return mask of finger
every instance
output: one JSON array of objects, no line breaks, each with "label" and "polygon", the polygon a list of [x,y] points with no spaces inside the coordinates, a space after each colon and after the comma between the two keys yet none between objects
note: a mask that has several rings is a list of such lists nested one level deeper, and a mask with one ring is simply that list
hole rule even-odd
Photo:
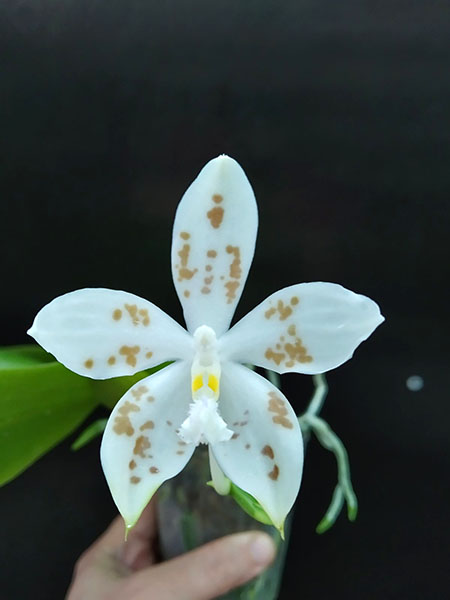
[{"label": "finger", "polygon": [[151,501],[145,509],[135,527],[128,532],[127,540],[125,542],[125,527],[123,519],[121,516],[116,517],[108,528],[96,542],[88,550],[89,555],[93,558],[97,557],[103,554],[112,554],[127,568],[134,570],[149,566],[155,562],[155,557],[153,548],[157,533],[156,516],[156,506],[155,501]]},{"label": "finger", "polygon": [[124,594],[134,600],[148,600],[153,597],[162,600],[210,600],[252,579],[271,563],[275,555],[274,543],[266,533],[249,532],[229,536],[210,543],[196,550],[169,561],[138,572],[128,580]]},{"label": "finger", "polygon": [[144,510],[135,526],[129,531],[126,543],[122,537],[122,543],[118,552],[118,558],[124,565],[132,570],[139,570],[148,567],[156,562],[156,548],[157,529],[156,506],[156,499],[154,499]]}]

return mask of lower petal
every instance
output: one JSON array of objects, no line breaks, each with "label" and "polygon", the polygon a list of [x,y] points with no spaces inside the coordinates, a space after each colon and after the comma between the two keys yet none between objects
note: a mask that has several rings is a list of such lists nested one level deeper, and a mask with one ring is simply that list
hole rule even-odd
[{"label": "lower petal", "polygon": [[282,529],[284,521],[298,494],[301,479],[303,462],[303,445],[301,432],[296,415],[283,394],[267,380],[243,366],[232,363],[222,364],[221,393],[219,403],[222,416],[234,433],[230,441],[213,444],[213,453],[220,467],[228,478],[235,484],[256,498],[278,528]]},{"label": "lower petal", "polygon": [[128,527],[132,527],[155,492],[164,481],[178,474],[188,462],[194,451],[195,445],[187,444],[180,439],[177,432],[187,415],[190,401],[190,368],[186,362],[178,362],[138,382],[119,401],[113,411],[106,427],[101,446],[101,460],[103,469],[114,500]]}]

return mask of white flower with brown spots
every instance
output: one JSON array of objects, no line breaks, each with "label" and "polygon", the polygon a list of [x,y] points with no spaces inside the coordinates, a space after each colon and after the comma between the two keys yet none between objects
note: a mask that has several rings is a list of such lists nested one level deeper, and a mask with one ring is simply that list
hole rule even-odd
[{"label": "white flower with brown spots", "polygon": [[349,360],[357,346],[383,321],[377,304],[338,285],[319,282],[294,285],[274,293],[229,330],[229,326],[244,285],[254,253],[258,217],[254,193],[241,167],[232,159],[223,155],[209,162],[184,194],[176,213],[172,247],[172,269],[175,286],[184,311],[187,331],[153,304],[130,293],[105,289],[83,289],[58,297],[39,312],[29,333],[72,372],[98,379],[129,375],[168,361],[176,362],[137,383],[124,395],[113,410],[102,440],[101,461],[112,495],[128,527],[132,527],[161,483],[179,473],[191,458],[197,443],[209,443],[214,470],[218,466],[231,481],[256,498],[280,530],[299,490],[303,460],[303,444],[297,417],[283,394],[267,380],[242,365],[248,363],[282,373],[291,372],[313,374],[328,371]]}]

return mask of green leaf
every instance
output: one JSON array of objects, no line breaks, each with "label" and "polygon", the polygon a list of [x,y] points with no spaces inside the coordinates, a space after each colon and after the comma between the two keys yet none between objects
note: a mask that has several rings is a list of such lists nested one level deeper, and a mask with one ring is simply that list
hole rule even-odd
[{"label": "green leaf", "polygon": [[273,525],[273,522],[261,506],[259,502],[251,495],[240,488],[231,482],[230,493],[231,496],[244,511],[257,521],[267,525]]},{"label": "green leaf", "polygon": [[0,349],[0,485],[7,483],[19,474],[46,452],[72,432],[89,414],[96,406],[91,381],[72,373],[39,348],[30,346]]},{"label": "green leaf", "polygon": [[22,346],[15,346],[0,348],[0,369],[10,369],[27,367],[32,366],[38,366],[43,363],[49,363],[55,361],[54,357],[37,345],[24,345]]},{"label": "green leaf", "polygon": [[108,419],[104,418],[105,419],[99,419],[95,421],[85,428],[72,444],[70,448],[74,451],[77,451],[86,445],[95,438],[103,433],[107,423]]}]

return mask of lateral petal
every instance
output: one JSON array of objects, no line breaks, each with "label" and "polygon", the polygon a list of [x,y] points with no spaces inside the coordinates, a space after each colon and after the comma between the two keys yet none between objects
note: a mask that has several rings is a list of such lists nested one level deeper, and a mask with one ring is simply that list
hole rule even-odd
[{"label": "lateral petal", "polygon": [[105,430],[101,447],[101,460],[103,469],[114,500],[128,527],[132,527],[155,492],[163,482],[179,473],[190,459],[195,449],[195,444],[187,444],[178,437],[177,431],[188,413],[190,398],[190,368],[187,362],[178,362],[138,382],[122,397],[112,412]]},{"label": "lateral petal", "polygon": [[324,372],[337,367],[351,358],[355,350],[384,320],[376,303],[368,297],[355,293],[337,284],[321,282],[313,282],[287,287],[271,295],[242,319],[220,339],[220,353],[224,360],[230,360],[257,365],[280,373],[293,372],[312,374]]},{"label": "lateral petal", "polygon": [[28,332],[42,347],[55,356],[57,360],[76,373],[96,379],[103,379],[126,375],[130,375],[168,360],[190,358],[192,354],[192,338],[181,326],[155,305],[135,295],[126,292],[99,288],[79,290],[62,295],[43,307],[37,315],[31,328]]},{"label": "lateral petal", "polygon": [[252,188],[243,170],[236,161],[226,156],[221,156],[208,162],[184,194],[176,213],[173,232],[172,251],[172,269],[174,284],[182,306],[188,330],[193,333],[199,325],[209,325],[219,335],[227,330],[242,292],[254,252],[258,220],[256,202]]},{"label": "lateral petal", "polygon": [[294,411],[282,393],[267,380],[241,365],[230,363],[222,365],[221,394],[219,400],[221,414],[234,434],[231,440],[214,444],[212,448],[215,459],[226,476],[235,484],[256,498],[276,526],[282,531],[284,521],[298,494],[301,479],[303,462],[303,445],[300,427]]}]

